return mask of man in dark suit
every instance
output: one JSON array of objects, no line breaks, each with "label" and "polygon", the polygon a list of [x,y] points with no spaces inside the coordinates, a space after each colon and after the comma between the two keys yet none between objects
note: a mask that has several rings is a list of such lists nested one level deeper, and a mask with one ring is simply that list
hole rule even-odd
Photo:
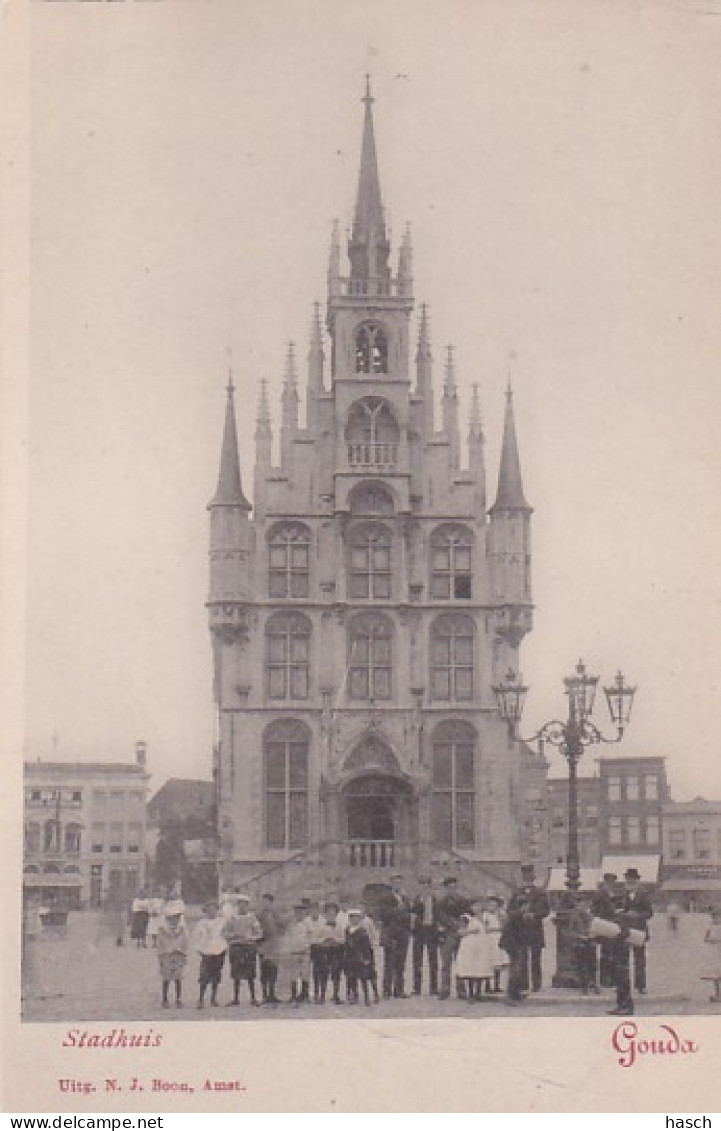
[{"label": "man in dark suit", "polygon": [[384,955],[383,984],[383,997],[403,998],[408,996],[404,991],[404,979],[411,925],[411,902],[403,890],[403,880],[401,874],[395,874],[391,879],[391,889],[381,907],[381,933],[380,940]]},{"label": "man in dark suit", "polygon": [[429,972],[429,993],[434,996],[438,991],[438,962],[439,934],[437,916],[437,900],[432,891],[432,880],[430,876],[419,877],[419,892],[412,906],[412,933],[413,993],[418,996],[422,991],[422,973],[424,949],[427,953]]},{"label": "man in dark suit", "polygon": [[[625,871],[624,876],[626,890],[625,907],[628,928],[642,930],[647,940],[649,936],[648,920],[653,916],[653,907],[650,897],[647,892],[641,889],[641,879],[639,871],[632,866]],[[646,993],[646,946],[633,947],[634,981],[634,989],[642,995]]]},{"label": "man in dark suit", "polygon": [[460,937],[461,917],[470,911],[470,901],[458,893],[458,880],[454,877],[446,877],[443,882],[445,894],[437,903],[436,914],[439,931],[439,943],[441,966],[441,982],[439,1000],[444,1000],[450,997],[452,963],[459,946]]},{"label": "man in dark suit", "polygon": [[546,891],[536,885],[534,865],[530,863],[521,865],[521,883],[509,900],[508,909],[509,916],[521,909],[523,914],[523,945],[517,955],[518,967],[523,969],[521,992],[530,988],[534,992],[540,991],[542,984],[542,953],[545,943],[543,920],[551,911]]},{"label": "man in dark suit", "polygon": [[[602,878],[592,898],[591,911],[594,917],[608,921],[614,921],[614,911],[613,890],[618,878],[616,874],[608,872],[603,874]],[[614,947],[613,940],[604,940],[600,941],[599,982],[601,987],[612,987],[614,983]]]}]

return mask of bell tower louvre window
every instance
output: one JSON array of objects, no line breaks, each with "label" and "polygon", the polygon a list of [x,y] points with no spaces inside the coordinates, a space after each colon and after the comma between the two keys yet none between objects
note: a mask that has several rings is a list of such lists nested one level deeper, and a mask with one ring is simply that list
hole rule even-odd
[{"label": "bell tower louvre window", "polygon": [[356,374],[386,374],[388,370],[388,344],[385,332],[378,323],[370,322],[359,327],[356,336]]}]

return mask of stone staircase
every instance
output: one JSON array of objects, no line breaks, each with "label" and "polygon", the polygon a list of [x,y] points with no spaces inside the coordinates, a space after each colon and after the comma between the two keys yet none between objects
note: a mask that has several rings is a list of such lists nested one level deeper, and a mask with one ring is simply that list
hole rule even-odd
[{"label": "stone staircase", "polygon": [[485,862],[472,860],[458,852],[435,846],[381,841],[327,842],[317,844],[282,862],[248,867],[245,873],[237,873],[234,879],[254,900],[269,892],[279,901],[291,902],[304,897],[323,899],[342,897],[344,901],[360,901],[366,888],[377,889],[389,885],[391,876],[398,872],[403,875],[406,889],[411,895],[416,891],[419,876],[429,874],[439,889],[445,877],[452,875],[458,879],[461,891],[469,896],[499,895],[505,899],[513,888],[516,862]]}]

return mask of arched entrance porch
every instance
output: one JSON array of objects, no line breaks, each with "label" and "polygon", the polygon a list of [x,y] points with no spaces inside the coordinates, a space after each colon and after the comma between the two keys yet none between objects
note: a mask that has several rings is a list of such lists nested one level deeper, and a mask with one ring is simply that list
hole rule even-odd
[{"label": "arched entrance porch", "polygon": [[389,869],[401,866],[413,857],[418,838],[418,813],[415,793],[410,783],[403,777],[375,772],[361,773],[345,783],[341,791],[341,803],[346,849],[346,861],[351,867]]}]

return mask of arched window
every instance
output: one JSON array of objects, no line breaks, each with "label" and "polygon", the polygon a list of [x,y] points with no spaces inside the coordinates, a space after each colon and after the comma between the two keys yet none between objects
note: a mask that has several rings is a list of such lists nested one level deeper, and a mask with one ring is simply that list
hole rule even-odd
[{"label": "arched window", "polygon": [[471,848],[475,846],[475,777],[474,772],[476,737],[474,729],[467,723],[445,722],[438,725],[433,736],[432,819],[433,840],[440,846],[453,849]]},{"label": "arched window", "polygon": [[54,819],[50,819],[45,822],[44,827],[43,845],[45,852],[56,852],[60,851],[60,822]]},{"label": "arched window", "polygon": [[391,695],[392,650],[392,624],[387,618],[380,616],[360,616],[353,620],[350,627],[348,657],[348,677],[349,695],[351,699],[360,700],[389,699]]},{"label": "arched window", "polygon": [[40,825],[36,822],[29,822],[25,827],[25,850],[30,853],[37,853],[40,849]]},{"label": "arched window", "polygon": [[309,567],[310,533],[306,526],[294,523],[274,528],[269,537],[269,596],[273,598],[306,598],[309,594]]},{"label": "arched window", "polygon": [[431,538],[431,596],[436,599],[469,600],[472,596],[472,534],[466,527],[444,526],[434,531]]},{"label": "arched window", "polygon": [[353,488],[348,498],[350,513],[356,515],[393,514],[395,509],[393,496],[386,485],[362,483]]},{"label": "arched window", "polygon": [[386,334],[380,324],[373,322],[369,322],[362,325],[356,333],[356,373],[369,374],[388,373],[388,346]]},{"label": "arched window", "polygon": [[64,834],[65,852],[70,855],[79,855],[81,846],[81,825],[75,822],[71,822],[66,825]]},{"label": "arched window", "polygon": [[395,467],[397,463],[400,432],[397,420],[390,405],[385,399],[368,397],[354,403],[349,410],[346,429],[349,465],[353,467],[364,467],[378,471],[390,467]]},{"label": "arched window", "polygon": [[469,616],[447,615],[436,618],[431,627],[430,652],[431,671],[430,675],[431,697],[436,700],[457,701],[468,701],[473,698],[474,686],[474,648],[475,628],[473,620]]},{"label": "arched window", "polygon": [[267,849],[296,849],[306,847],[308,839],[308,732],[302,724],[292,720],[283,720],[271,724],[265,732],[264,743],[265,839]]},{"label": "arched window", "polygon": [[349,589],[350,597],[354,599],[361,598],[386,599],[391,597],[391,535],[387,527],[377,524],[353,528],[349,537],[349,558],[350,580]]},{"label": "arched window", "polygon": [[266,663],[268,696],[272,699],[307,699],[309,690],[310,642],[310,624],[305,616],[290,614],[278,614],[270,618],[266,627]]}]

